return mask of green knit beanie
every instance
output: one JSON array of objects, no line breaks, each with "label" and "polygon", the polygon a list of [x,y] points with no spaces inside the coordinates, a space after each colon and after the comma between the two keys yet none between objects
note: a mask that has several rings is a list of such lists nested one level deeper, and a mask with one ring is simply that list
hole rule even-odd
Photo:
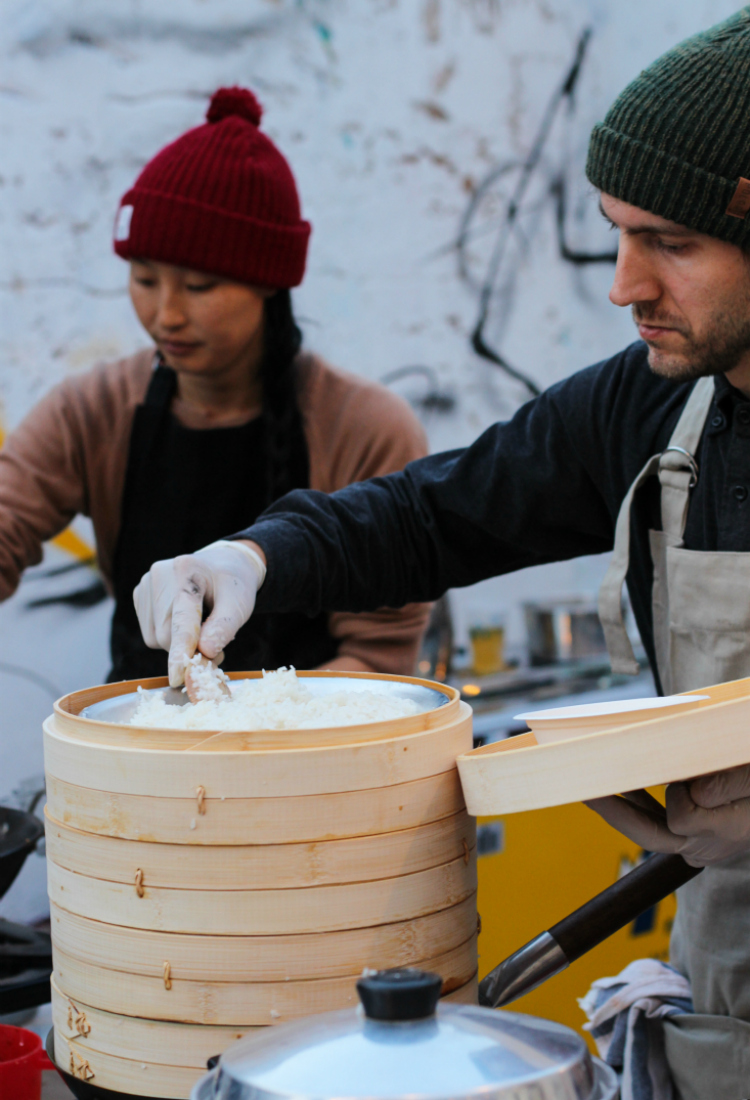
[{"label": "green knit beanie", "polygon": [[750,240],[750,153],[750,5],[718,25],[679,44],[647,68],[620,94],[603,121],[595,126],[590,141],[586,171],[590,183],[603,192],[652,213],[704,233],[745,247]]}]

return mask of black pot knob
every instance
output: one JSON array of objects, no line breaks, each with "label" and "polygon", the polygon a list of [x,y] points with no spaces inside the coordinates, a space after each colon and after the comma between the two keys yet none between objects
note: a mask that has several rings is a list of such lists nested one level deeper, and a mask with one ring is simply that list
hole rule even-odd
[{"label": "black pot knob", "polygon": [[404,1021],[424,1018],[434,1015],[442,988],[442,979],[439,975],[414,968],[394,968],[375,972],[358,980],[357,988],[366,1016],[372,1019],[388,1021]]}]

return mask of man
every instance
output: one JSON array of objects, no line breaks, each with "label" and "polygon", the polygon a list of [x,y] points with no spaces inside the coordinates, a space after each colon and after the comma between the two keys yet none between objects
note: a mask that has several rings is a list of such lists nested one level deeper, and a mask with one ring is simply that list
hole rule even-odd
[{"label": "man", "polygon": [[[750,258],[750,7],[666,54],[626,88],[592,136],[586,174],[601,193],[601,210],[621,236],[612,302],[632,308],[641,340],[613,358],[573,376],[523,407],[509,423],[492,426],[470,448],[415,461],[402,472],[334,493],[294,492],[267,510],[250,529],[195,555],[155,564],[134,593],[146,642],[170,649],[172,682],[179,682],[185,653],[199,649],[213,659],[256,607],[264,611],[364,610],[433,599],[449,588],[543,562],[616,549],[599,602],[615,667],[634,669],[632,653],[620,620],[620,591],[625,575],[640,631],[658,684],[669,693],[750,674]],[[696,1014],[665,1023],[667,1057],[682,1100],[736,1100],[750,1095],[750,767],[670,786],[665,812],[645,795],[596,801],[593,808],[650,850],[679,852],[707,870],[682,890],[672,946],[673,962],[692,982]],[[212,612],[200,628],[203,604]]]}]

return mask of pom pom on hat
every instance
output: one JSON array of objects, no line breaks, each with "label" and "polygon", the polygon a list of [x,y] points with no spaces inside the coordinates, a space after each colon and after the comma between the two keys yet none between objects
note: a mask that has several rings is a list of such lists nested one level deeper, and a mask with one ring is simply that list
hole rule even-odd
[{"label": "pom pom on hat", "polygon": [[206,120],[210,123],[215,123],[232,116],[242,117],[258,128],[264,111],[256,97],[250,90],[235,86],[226,88],[220,88],[212,96],[206,115]]}]

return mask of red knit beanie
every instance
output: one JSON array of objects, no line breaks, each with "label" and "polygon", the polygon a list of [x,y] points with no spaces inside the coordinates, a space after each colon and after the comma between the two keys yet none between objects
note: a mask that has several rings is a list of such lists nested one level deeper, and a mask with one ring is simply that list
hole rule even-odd
[{"label": "red knit beanie", "polygon": [[263,110],[252,92],[238,87],[219,89],[212,97],[206,117],[208,122],[191,130],[160,151],[145,167],[134,185],[122,198],[116,221],[114,249],[124,259],[141,258],[220,275],[248,284],[273,288],[287,288],[299,285],[304,273],[310,224],[302,219],[295,181],[288,163],[273,143],[258,129]]}]

